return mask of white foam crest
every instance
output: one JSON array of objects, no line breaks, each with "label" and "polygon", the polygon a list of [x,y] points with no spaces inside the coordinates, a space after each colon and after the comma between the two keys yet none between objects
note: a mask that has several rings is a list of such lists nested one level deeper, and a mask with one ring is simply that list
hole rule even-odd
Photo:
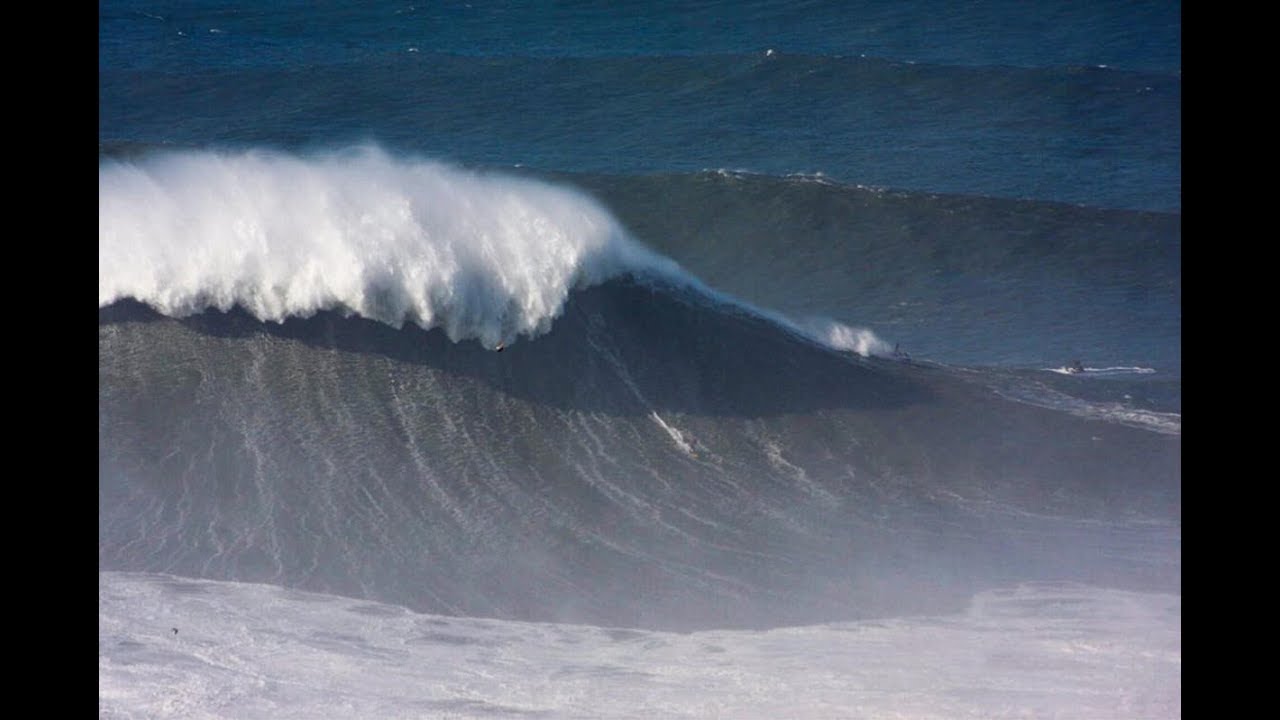
[{"label": "white foam crest", "polygon": [[834,349],[853,352],[864,357],[894,357],[894,348],[869,329],[853,327],[829,319],[813,319],[804,324],[802,329],[814,339]]},{"label": "white foam crest", "polygon": [[453,341],[473,338],[490,348],[547,331],[572,291],[627,273],[691,281],[676,263],[644,248],[598,203],[582,193],[536,181],[468,171],[431,161],[394,159],[375,147],[363,147],[319,156],[301,157],[266,151],[169,153],[136,160],[99,163],[99,307],[130,297],[174,317],[239,306],[265,322],[308,316],[325,309],[353,313],[398,327],[408,321],[425,328],[441,327]]}]

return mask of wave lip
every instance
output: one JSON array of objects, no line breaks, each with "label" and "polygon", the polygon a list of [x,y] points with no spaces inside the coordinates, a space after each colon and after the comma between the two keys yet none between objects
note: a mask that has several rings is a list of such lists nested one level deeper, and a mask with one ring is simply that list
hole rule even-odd
[{"label": "wave lip", "polygon": [[301,157],[260,150],[233,152],[186,151],[99,163],[99,308],[128,297],[146,303],[168,316],[188,316],[213,307],[225,311],[239,305],[263,322],[310,316],[323,309],[353,313],[398,327],[409,321],[425,329],[441,327],[452,340],[475,339],[490,348],[547,331],[571,291],[627,273],[688,280],[675,262],[644,248],[600,205],[584,194],[546,183],[467,171],[430,161],[393,159],[376,147],[366,146],[319,156]]}]

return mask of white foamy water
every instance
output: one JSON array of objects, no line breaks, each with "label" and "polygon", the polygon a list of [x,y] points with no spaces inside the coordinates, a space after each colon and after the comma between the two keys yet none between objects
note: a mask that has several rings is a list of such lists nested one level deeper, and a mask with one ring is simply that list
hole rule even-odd
[{"label": "white foamy water", "polygon": [[805,325],[804,329],[810,337],[834,349],[852,352],[865,357],[875,356],[886,357],[894,355],[894,349],[871,330],[864,328],[852,327],[832,320],[812,320]]},{"label": "white foamy water", "polygon": [[903,618],[755,631],[710,631],[681,634],[415,614],[400,607],[260,585],[183,579],[165,575],[101,572],[99,584],[99,715],[109,718],[398,718],[410,717],[689,718],[1175,718],[1181,715],[1181,602],[1179,596],[1133,593],[1069,584],[1032,584],[980,593],[965,612],[947,616]]},{"label": "white foamy water", "polygon": [[397,326],[409,321],[425,328],[442,327],[453,340],[476,338],[489,347],[548,330],[571,291],[630,271],[683,278],[676,264],[635,242],[606,210],[583,193],[535,181],[471,172],[434,162],[393,159],[374,147],[311,157],[300,157],[264,151],[167,153],[139,160],[102,162],[99,167],[99,307],[130,297],[173,317],[239,305],[261,320],[278,321],[330,309],[349,312]]},{"label": "white foamy water", "polygon": [[1120,377],[1132,375],[1147,375],[1156,373],[1155,369],[1137,366],[1090,367],[1074,368],[1064,366],[1052,368],[1046,368],[1047,371],[1065,375],[1071,375],[1075,376],[1084,375],[1108,377]]}]

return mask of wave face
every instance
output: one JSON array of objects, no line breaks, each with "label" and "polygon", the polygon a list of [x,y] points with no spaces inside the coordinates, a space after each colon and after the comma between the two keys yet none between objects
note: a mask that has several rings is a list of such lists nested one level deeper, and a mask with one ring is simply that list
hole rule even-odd
[{"label": "wave face", "polygon": [[668,629],[789,624],[949,608],[986,582],[1043,578],[1106,580],[1169,592],[1179,584],[1180,438],[1008,401],[940,370],[836,353],[761,319],[624,279],[576,292],[549,333],[499,354],[409,325],[401,328],[329,312],[267,325],[238,310],[167,319],[136,303],[119,302],[100,310],[100,567],[274,583],[402,604],[420,611]]}]

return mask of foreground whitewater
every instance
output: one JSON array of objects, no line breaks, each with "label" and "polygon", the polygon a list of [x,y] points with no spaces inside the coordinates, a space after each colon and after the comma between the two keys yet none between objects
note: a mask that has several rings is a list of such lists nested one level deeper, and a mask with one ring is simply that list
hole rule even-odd
[{"label": "foreground whitewater", "polygon": [[1102,589],[1076,584],[1025,584],[978,593],[963,613],[752,631],[707,631],[684,634],[419,614],[397,606],[262,585],[185,579],[166,575],[102,572],[99,581],[99,708],[104,718],[227,718],[402,717],[695,718],[857,717],[878,718],[1165,718],[1181,716],[1181,602],[1179,596]]}]

